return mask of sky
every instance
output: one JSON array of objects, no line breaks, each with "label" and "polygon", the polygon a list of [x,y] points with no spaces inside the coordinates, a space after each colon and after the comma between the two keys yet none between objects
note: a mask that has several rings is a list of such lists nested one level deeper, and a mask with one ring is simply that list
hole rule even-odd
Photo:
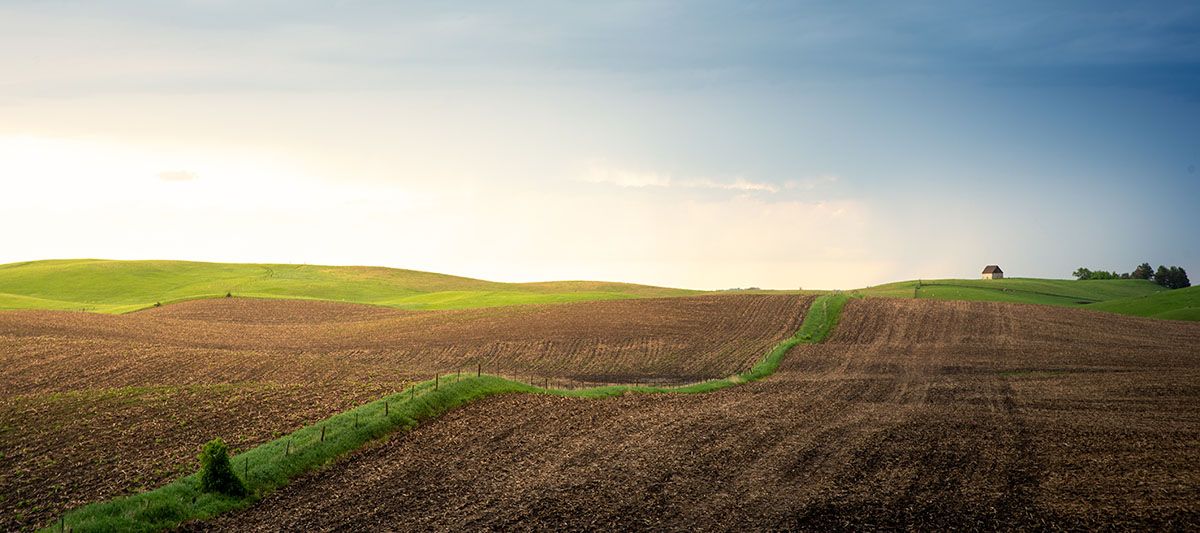
[{"label": "sky", "polygon": [[914,278],[977,277],[984,265],[1000,264],[1008,276],[1066,278],[1076,267],[1128,271],[1143,262],[1200,268],[1200,4],[1193,2],[606,2],[108,1],[0,1],[0,263],[51,258],[165,259],[392,266],[505,281],[596,279],[693,288],[851,288]]}]

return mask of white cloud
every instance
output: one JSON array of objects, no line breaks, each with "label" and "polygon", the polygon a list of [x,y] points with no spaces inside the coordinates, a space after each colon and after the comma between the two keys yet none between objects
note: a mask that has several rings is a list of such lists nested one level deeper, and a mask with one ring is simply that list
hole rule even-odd
[{"label": "white cloud", "polygon": [[666,173],[662,173],[615,168],[600,164],[591,164],[581,180],[588,183],[605,184],[625,188],[668,188],[722,190],[751,193],[755,192],[774,193],[781,191],[781,186],[767,182],[753,181],[740,177],[729,179],[697,178],[678,178]]},{"label": "white cloud", "polygon": [[810,178],[795,180],[790,180],[785,183],[784,188],[788,190],[812,190],[833,185],[842,179],[837,175],[831,174],[824,174]]},{"label": "white cloud", "polygon": [[678,186],[686,188],[713,189],[746,192],[758,192],[775,193],[779,191],[779,187],[773,184],[762,182],[755,182],[747,180],[743,178],[737,178],[733,180],[724,182],[708,179],[703,179],[680,181]]},{"label": "white cloud", "polygon": [[589,183],[607,184],[625,188],[668,187],[672,185],[672,178],[668,175],[649,172],[642,172],[610,168],[598,165],[591,165],[582,180]]}]

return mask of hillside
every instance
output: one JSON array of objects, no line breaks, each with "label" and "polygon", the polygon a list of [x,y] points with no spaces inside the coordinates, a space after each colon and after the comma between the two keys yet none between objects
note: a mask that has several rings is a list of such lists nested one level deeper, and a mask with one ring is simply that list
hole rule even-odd
[{"label": "hillside", "polygon": [[0,309],[64,309],[111,313],[123,313],[163,303],[222,296],[231,291],[236,296],[272,298],[314,299],[361,303],[409,309],[448,309],[687,295],[695,291],[621,283],[570,281],[538,283],[503,283],[425,272],[389,268],[275,264],[238,264],[173,261],[131,261],[82,259],[38,261],[0,265]]},{"label": "hillside", "polygon": [[870,287],[856,291],[868,297],[926,298],[948,300],[964,300],[1024,303],[1065,306],[1082,306],[1110,300],[1143,297],[1167,290],[1146,280],[1067,280],[1024,278],[1008,278],[998,280],[962,279],[922,280],[905,281]]},{"label": "hillside", "polygon": [[1143,296],[1111,300],[1087,306],[1088,308],[1124,314],[1165,319],[1200,321],[1200,285],[1188,288],[1158,292]]}]

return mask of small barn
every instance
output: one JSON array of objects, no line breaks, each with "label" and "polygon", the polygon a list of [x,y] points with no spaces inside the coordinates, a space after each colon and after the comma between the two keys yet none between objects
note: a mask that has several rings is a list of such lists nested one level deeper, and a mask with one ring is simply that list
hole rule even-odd
[{"label": "small barn", "polygon": [[1005,275],[998,265],[988,265],[983,269],[982,274],[982,279],[1002,279]]}]

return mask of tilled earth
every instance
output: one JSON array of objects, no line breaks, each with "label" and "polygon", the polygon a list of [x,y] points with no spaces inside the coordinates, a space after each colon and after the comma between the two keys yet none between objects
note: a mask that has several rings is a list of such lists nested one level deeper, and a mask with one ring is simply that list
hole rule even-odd
[{"label": "tilled earth", "polygon": [[746,368],[798,328],[812,298],[792,296],[726,295],[434,312],[414,312],[340,303],[229,298],[186,302],[122,316],[64,312],[24,311],[0,313],[0,518],[0,531],[32,528],[75,506],[162,484],[194,468],[199,445],[217,435],[240,451],[345,409],[402,389],[410,380],[431,378],[433,373],[482,364],[485,371],[542,378],[559,385],[596,381],[678,382],[725,376]]},{"label": "tilled earth", "polygon": [[214,384],[253,381],[307,383],[334,380],[353,382],[394,382],[432,378],[434,373],[482,365],[487,372],[605,382],[629,380],[679,382],[729,376],[750,366],[775,344],[798,329],[811,297],[783,295],[726,295],[679,298],[628,300],[451,311],[411,312],[350,304],[232,298],[186,302],[120,316],[56,311],[0,312],[0,357],[6,369],[0,376],[0,393],[9,394],[125,386]]},{"label": "tilled earth", "polygon": [[834,337],[825,345],[797,347],[773,378],[707,395],[631,395],[601,401],[512,394],[475,403],[294,482],[245,511],[186,526],[189,530],[516,530],[969,529],[1200,529],[1200,325],[1124,317],[1069,309],[992,303],[913,300],[858,300],[850,302]]}]

